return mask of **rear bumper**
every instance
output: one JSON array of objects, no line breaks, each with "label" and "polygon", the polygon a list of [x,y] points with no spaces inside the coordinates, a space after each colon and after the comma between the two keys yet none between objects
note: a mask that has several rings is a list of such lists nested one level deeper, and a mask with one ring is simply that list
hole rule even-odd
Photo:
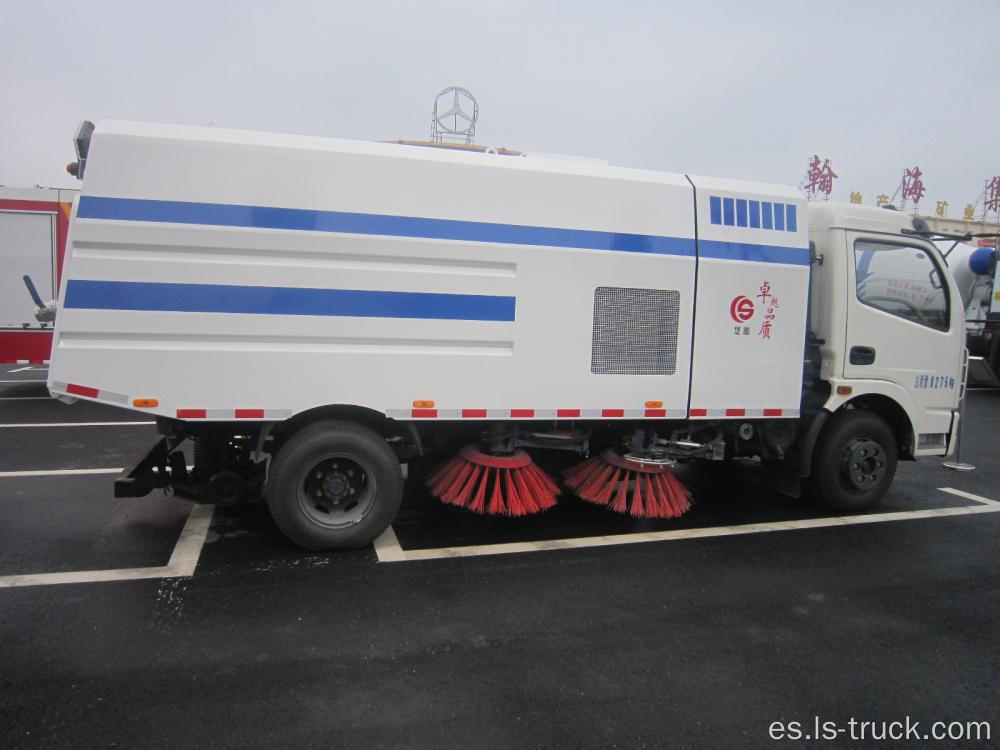
[{"label": "rear bumper", "polygon": [[258,493],[264,483],[266,463],[262,462],[244,465],[231,461],[225,464],[208,462],[199,470],[197,466],[188,468],[184,451],[179,448],[190,437],[181,431],[161,437],[136,462],[124,469],[114,482],[114,495],[119,498],[147,496],[153,489],[165,489],[175,496],[192,500],[196,502],[234,505]]},{"label": "rear bumper", "polygon": [[114,496],[119,498],[130,497],[141,497],[147,495],[154,489],[167,487],[171,478],[167,469],[169,455],[176,446],[176,441],[165,435],[157,441],[144,455],[131,465],[125,468],[114,482]]}]

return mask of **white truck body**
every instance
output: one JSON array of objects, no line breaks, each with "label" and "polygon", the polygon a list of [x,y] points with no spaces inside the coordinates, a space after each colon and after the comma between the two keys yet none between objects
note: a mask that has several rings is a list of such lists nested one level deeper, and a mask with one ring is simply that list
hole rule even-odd
[{"label": "white truck body", "polygon": [[[70,261],[63,288],[50,384],[54,393],[99,393],[98,399],[120,404],[156,398],[156,415],[212,420],[281,419],[330,403],[360,405],[397,419],[642,418],[798,417],[810,255],[804,201],[790,188],[573,162],[426,149],[400,145],[103,121],[94,136],[83,190],[73,218]],[[737,331],[730,305],[740,295],[750,299],[754,313]],[[757,297],[764,287],[777,301],[767,338],[760,333],[768,307]],[[414,409],[413,402],[434,401],[435,409]]]}]

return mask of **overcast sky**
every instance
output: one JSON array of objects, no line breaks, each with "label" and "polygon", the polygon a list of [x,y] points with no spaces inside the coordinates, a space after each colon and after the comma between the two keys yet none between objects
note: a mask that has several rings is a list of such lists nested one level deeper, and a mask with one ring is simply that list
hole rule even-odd
[{"label": "overcast sky", "polygon": [[451,83],[469,88],[479,101],[478,143],[606,158],[614,164],[798,185],[812,154],[830,159],[837,174],[833,198],[844,200],[856,189],[872,204],[878,192],[894,193],[903,167],[920,165],[927,191],[920,207],[931,213],[935,200],[949,200],[953,217],[980,195],[984,179],[1000,172],[997,138],[1000,115],[1000,1],[872,2],[590,2],[289,2],[188,2],[0,0],[0,185],[77,185],[63,170],[72,157],[71,135],[79,119],[120,118],[368,139],[427,138],[434,94]]}]

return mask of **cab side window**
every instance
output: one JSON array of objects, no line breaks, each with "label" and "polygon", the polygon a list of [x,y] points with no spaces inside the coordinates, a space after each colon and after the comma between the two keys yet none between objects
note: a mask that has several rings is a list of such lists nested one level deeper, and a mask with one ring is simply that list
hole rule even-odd
[{"label": "cab side window", "polygon": [[950,322],[949,301],[942,270],[928,251],[919,247],[858,239],[855,243],[857,297],[861,303],[911,322],[941,331],[948,331]]}]

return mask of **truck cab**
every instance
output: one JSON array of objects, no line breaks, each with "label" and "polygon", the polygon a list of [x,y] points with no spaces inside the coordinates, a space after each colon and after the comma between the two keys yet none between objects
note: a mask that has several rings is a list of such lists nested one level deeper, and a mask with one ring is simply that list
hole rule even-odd
[{"label": "truck cab", "polygon": [[809,326],[819,355],[822,410],[830,414],[861,409],[883,421],[893,432],[899,459],[949,454],[957,429],[959,401],[964,384],[964,330],[962,305],[957,287],[938,248],[921,234],[927,233],[920,220],[897,211],[850,204],[816,203],[809,205],[810,239],[814,254]]}]

